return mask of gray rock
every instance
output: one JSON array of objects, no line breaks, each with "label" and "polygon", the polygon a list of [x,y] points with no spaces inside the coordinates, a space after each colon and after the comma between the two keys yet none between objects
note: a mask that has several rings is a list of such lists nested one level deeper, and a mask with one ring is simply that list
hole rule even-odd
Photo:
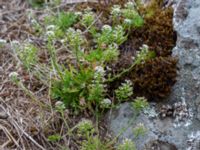
[{"label": "gray rock", "polygon": [[144,150],[177,150],[177,149],[173,144],[169,144],[169,143],[157,140],[153,141],[151,141],[145,145],[145,146]]},{"label": "gray rock", "polygon": [[[132,139],[136,144],[138,150],[185,150],[200,150],[200,0],[176,0],[176,4],[174,6],[174,16],[173,20],[174,24],[174,29],[177,33],[177,39],[176,46],[173,50],[173,56],[176,56],[180,59],[178,64],[179,68],[177,82],[174,86],[171,94],[164,103],[167,105],[175,105],[175,116],[169,117],[162,119],[157,115],[153,117],[146,113],[141,113],[138,117],[134,118],[134,112],[131,107],[130,103],[124,103],[116,110],[111,113],[108,118],[109,126],[114,135],[121,133],[119,137],[119,143],[125,138]],[[145,136],[137,138],[134,136],[133,129],[138,124],[143,123],[148,131]],[[159,110],[160,105],[156,105],[155,112]],[[153,110],[155,108],[151,106]]]},{"label": "gray rock", "polygon": [[196,100],[196,104],[197,108],[196,118],[200,121],[200,96],[198,96]]},{"label": "gray rock", "polygon": [[[125,139],[127,138],[133,140],[136,144],[137,150],[152,150],[148,148],[152,146],[152,141],[154,146],[156,142],[157,144],[157,149],[154,150],[164,150],[164,146],[166,150],[176,150],[176,146],[178,150],[185,150],[185,146],[186,146],[183,142],[187,143],[188,138],[187,134],[192,132],[193,130],[192,131],[193,126],[184,126],[177,125],[175,119],[168,117],[170,118],[160,119],[157,114],[157,116],[153,118],[148,114],[144,113],[140,113],[140,115],[136,117],[135,117],[133,108],[131,107],[130,103],[124,103],[116,110],[111,113],[112,114],[108,116],[108,123],[109,121],[110,128],[114,135],[119,135],[117,134],[122,133],[119,137],[119,141],[120,143]],[[146,134],[137,138],[135,136],[133,130],[137,125],[142,123],[147,130]],[[166,143],[160,145],[160,147],[158,143]],[[151,109],[155,109],[151,105]]]}]

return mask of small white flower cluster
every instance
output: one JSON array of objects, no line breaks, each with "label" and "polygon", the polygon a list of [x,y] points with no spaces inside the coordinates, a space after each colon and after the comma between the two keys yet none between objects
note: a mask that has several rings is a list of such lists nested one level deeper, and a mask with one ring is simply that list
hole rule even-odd
[{"label": "small white flower cluster", "polygon": [[119,88],[115,90],[116,95],[118,100],[122,100],[120,101],[126,100],[131,96],[133,95],[133,86],[132,88],[133,85],[131,81],[129,80],[125,80],[125,83],[122,83],[120,87]]},{"label": "small white flower cluster", "polygon": [[129,86],[133,86],[133,83],[129,80],[125,80],[125,83],[122,83],[123,86],[128,85]]},{"label": "small white flower cluster", "polygon": [[130,1],[126,3],[125,6],[126,8],[130,9],[134,9],[136,5],[134,2]]},{"label": "small white flower cluster", "polygon": [[14,48],[15,48],[19,46],[20,44],[20,42],[16,40],[11,41],[10,43],[13,49]]},{"label": "small white flower cluster", "polygon": [[104,25],[102,28],[102,32],[108,33],[112,31],[112,27],[109,25]]},{"label": "small white flower cluster", "polygon": [[121,25],[117,25],[115,28],[114,32],[116,37],[117,38],[122,37],[120,36],[124,35],[124,30],[122,26]]},{"label": "small white flower cluster", "polygon": [[122,144],[119,145],[117,149],[118,150],[136,150],[135,144],[131,139],[125,138],[124,140],[123,138]]},{"label": "small white flower cluster", "polygon": [[14,82],[17,82],[19,79],[18,80],[19,74],[16,72],[12,72],[9,74],[9,78]]},{"label": "small white flower cluster", "polygon": [[124,28],[120,25],[118,25],[114,28],[113,33],[113,37],[115,42],[120,45],[122,41],[123,42],[126,38]]},{"label": "small white flower cluster", "polygon": [[37,20],[33,19],[30,20],[30,21],[32,25],[34,25],[38,24]]},{"label": "small white flower cluster", "polygon": [[94,69],[95,73],[94,74],[94,85],[95,87],[95,83],[99,83],[103,86],[101,87],[107,87],[103,85],[103,83],[105,80],[105,71],[103,67],[101,66],[96,66]]},{"label": "small white flower cluster", "polygon": [[114,43],[110,45],[109,44],[108,49],[112,49],[114,52],[114,50],[118,50],[119,46],[115,43]]},{"label": "small white flower cluster", "polygon": [[118,25],[113,28],[112,27],[108,25],[104,25],[101,30],[102,30],[102,33],[97,34],[97,39],[93,41],[96,42],[99,46],[100,44],[100,48],[103,45],[107,46],[106,47],[111,44],[115,44],[114,43],[118,45],[123,44],[121,43],[125,41],[127,37],[125,36],[125,32],[122,26],[120,25]]},{"label": "small white flower cluster", "polygon": [[143,50],[145,50],[147,53],[149,49],[149,46],[145,44],[144,43],[140,49]]},{"label": "small white flower cluster", "polygon": [[109,98],[106,98],[102,100],[100,104],[101,108],[109,108],[110,107],[112,102],[111,101]]},{"label": "small white flower cluster", "polygon": [[13,51],[17,53],[21,51],[22,51],[23,47],[24,49],[22,42],[20,45],[20,42],[16,40],[11,40],[13,41],[9,41],[11,42],[9,43]]},{"label": "small white flower cluster", "polygon": [[134,102],[132,102],[133,109],[137,112],[144,111],[144,109],[149,107],[149,103],[148,103],[146,98],[144,97],[136,97],[134,100]]},{"label": "small white flower cluster", "polygon": [[112,8],[112,9],[111,13],[112,17],[114,23],[118,24],[122,21],[123,21],[122,24],[124,29],[130,29],[132,27],[138,27],[142,26],[143,22],[143,20],[141,16],[139,14],[136,8],[136,3],[131,1],[130,1],[126,3],[124,8],[122,8],[118,5],[114,5]]},{"label": "small white flower cluster", "polygon": [[145,128],[144,124],[142,123],[138,123],[140,124],[137,124],[135,128],[137,129],[138,128]]},{"label": "small white flower cluster", "polygon": [[114,61],[118,59],[119,53],[118,47],[120,47],[115,43],[111,44],[110,44],[106,50],[104,52],[103,58],[105,62]]},{"label": "small white flower cluster", "polygon": [[111,15],[116,16],[120,16],[121,14],[121,7],[119,5],[115,5],[112,7],[111,14]]},{"label": "small white flower cluster", "polygon": [[140,46],[140,50],[142,51],[136,51],[136,57],[133,57],[133,60],[135,60],[135,59],[139,61],[139,63],[144,63],[145,62],[147,58],[149,53],[149,49],[148,45],[143,44],[141,48]]},{"label": "small white flower cluster", "polygon": [[144,124],[140,123],[139,124],[138,123],[134,129],[133,127],[133,132],[135,137],[143,136],[147,131],[146,126],[145,128]]},{"label": "small white flower cluster", "polygon": [[87,28],[88,27],[95,21],[95,14],[90,10],[92,9],[87,9],[83,15],[82,14],[81,24],[85,27]]},{"label": "small white flower cluster", "polygon": [[79,11],[75,12],[75,15],[79,17],[80,15],[81,17],[83,13]]},{"label": "small white flower cluster", "polygon": [[93,129],[93,124],[91,120],[86,119],[82,119],[77,125],[78,131],[82,133],[88,132],[89,130]]},{"label": "small white flower cluster", "polygon": [[58,101],[55,103],[55,107],[57,111],[61,111],[65,110],[65,105],[62,101]]},{"label": "small white flower cluster", "polygon": [[101,66],[96,66],[94,70],[95,70],[95,74],[94,77],[95,79],[99,77],[100,75],[100,77],[104,77],[105,75],[105,71],[103,67]]},{"label": "small white flower cluster", "polygon": [[55,32],[53,31],[47,31],[46,34],[47,37],[51,37],[55,36]]},{"label": "small white flower cluster", "polygon": [[56,28],[56,26],[54,25],[48,25],[46,28],[47,31],[51,30],[55,30]]},{"label": "small white flower cluster", "polygon": [[125,144],[133,143],[132,142],[132,140],[127,138],[125,138],[122,143]]},{"label": "small white flower cluster", "polygon": [[48,25],[46,28],[46,36],[49,37],[54,37],[55,35],[55,31],[59,28],[54,25]]},{"label": "small white flower cluster", "polygon": [[125,19],[124,20],[125,25],[132,25],[132,20],[127,18]]},{"label": "small white flower cluster", "polygon": [[82,31],[78,29],[76,30],[73,28],[69,28],[67,31],[67,41],[68,41],[70,46],[73,48],[78,45],[79,46],[83,44],[84,43],[84,39]]}]

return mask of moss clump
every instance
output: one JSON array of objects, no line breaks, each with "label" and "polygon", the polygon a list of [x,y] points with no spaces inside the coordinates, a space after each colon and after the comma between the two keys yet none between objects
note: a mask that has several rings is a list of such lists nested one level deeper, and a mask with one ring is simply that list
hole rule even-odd
[{"label": "moss clump", "polygon": [[171,51],[175,44],[176,38],[176,34],[173,29],[173,24],[172,20],[173,16],[173,9],[170,7],[166,8],[162,8],[163,1],[161,0],[152,0],[150,4],[149,5],[145,7],[143,6],[139,7],[140,13],[143,14],[145,22],[144,26],[140,30],[134,31],[132,33],[131,38],[132,36],[132,41],[134,41],[136,47],[141,46],[141,42],[145,43],[146,44],[152,49],[156,51],[158,57],[159,56],[167,56],[171,55]]},{"label": "moss clump", "polygon": [[[172,50],[175,45],[176,39],[176,35],[173,29],[173,25],[172,20],[173,16],[173,12],[172,8],[167,8],[163,9],[161,8],[162,2],[158,1],[152,0],[152,2],[149,6],[145,7],[140,7],[140,13],[143,14],[145,22],[143,27],[136,30],[133,30],[127,41],[121,46],[121,58],[131,58],[126,56],[129,54],[133,57],[136,52],[142,44],[147,44],[150,50],[154,50],[157,56],[156,58],[148,61],[143,64],[139,65],[132,71],[131,75],[128,75],[134,83],[135,93],[141,96],[145,95],[150,99],[158,99],[166,97],[170,92],[171,87],[172,87],[176,80],[177,72],[176,74],[177,69],[176,64],[177,60],[171,56]],[[122,68],[129,65],[130,62],[125,59],[119,59],[121,60],[118,64],[118,70],[122,65]]]},{"label": "moss clump", "polygon": [[159,98],[163,98],[167,96],[170,92],[171,87],[173,86],[176,81],[177,71],[176,73],[177,69],[176,65],[177,61],[175,58],[169,57],[157,57],[157,58],[150,60],[145,63],[140,65],[135,68],[131,75],[132,81],[134,82],[135,92],[136,93],[147,96],[150,100],[154,100]]}]

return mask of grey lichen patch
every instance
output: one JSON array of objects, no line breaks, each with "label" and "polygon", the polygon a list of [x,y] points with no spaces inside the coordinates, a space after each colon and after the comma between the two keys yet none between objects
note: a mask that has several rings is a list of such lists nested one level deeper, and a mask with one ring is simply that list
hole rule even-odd
[{"label": "grey lichen patch", "polygon": [[199,150],[200,148],[200,131],[196,131],[198,132],[192,132],[188,137],[188,141],[187,139],[188,146],[186,150]]}]

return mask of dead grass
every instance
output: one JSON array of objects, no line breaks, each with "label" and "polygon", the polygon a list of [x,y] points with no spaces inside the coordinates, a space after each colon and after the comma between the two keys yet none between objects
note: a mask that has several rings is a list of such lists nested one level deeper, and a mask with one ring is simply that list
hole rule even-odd
[{"label": "dead grass", "polygon": [[[0,47],[0,149],[7,150],[13,149],[22,150],[35,150],[39,149],[44,150],[56,150],[61,149],[60,144],[64,147],[69,147],[70,150],[74,150],[78,149],[77,138],[65,136],[67,130],[63,122],[59,113],[52,109],[52,102],[49,95],[48,87],[41,83],[24,69],[15,55],[9,42],[16,40],[20,42],[26,40],[30,40],[42,49],[42,46],[45,44],[43,40],[33,34],[35,34],[31,27],[29,18],[27,17],[27,13],[32,12],[38,19],[42,19],[45,14],[45,10],[37,10],[30,7],[26,0],[0,0],[0,39],[5,39],[7,42],[6,46]],[[33,99],[26,95],[22,89],[18,87],[9,79],[9,74],[12,72],[17,72],[21,80],[28,89],[33,92],[36,100],[40,101],[40,103],[36,103]],[[70,114],[65,114],[70,127],[72,127],[84,116],[74,117]],[[47,137],[56,133],[60,133],[63,137],[63,139],[55,144],[48,141]],[[67,0],[66,2],[57,7],[65,9],[71,7],[66,6]],[[100,134],[107,134],[103,132]],[[56,7],[51,9],[56,9]],[[47,106],[49,107],[42,107]]]},{"label": "dead grass", "polygon": [[[12,71],[19,73],[20,77],[26,86],[33,91],[37,99],[46,105],[51,106],[51,102],[49,98],[47,87],[41,84],[35,79],[31,75],[27,74],[16,59],[14,54],[9,44],[5,46],[0,48],[0,149],[20,149],[28,149],[33,150],[40,149],[44,150],[49,149],[58,149],[58,146],[50,143],[47,139],[47,135],[50,134],[59,129],[64,130],[64,128],[60,128],[64,125],[59,122],[59,114],[57,114],[50,108],[46,108],[42,107],[33,101],[30,97],[26,96],[24,92],[10,81],[9,76]],[[22,41],[26,39],[35,38],[30,27],[26,12],[30,11],[30,8],[25,0],[0,0],[0,39],[4,39],[8,42],[15,40]],[[70,143],[65,141],[64,143]]]}]

